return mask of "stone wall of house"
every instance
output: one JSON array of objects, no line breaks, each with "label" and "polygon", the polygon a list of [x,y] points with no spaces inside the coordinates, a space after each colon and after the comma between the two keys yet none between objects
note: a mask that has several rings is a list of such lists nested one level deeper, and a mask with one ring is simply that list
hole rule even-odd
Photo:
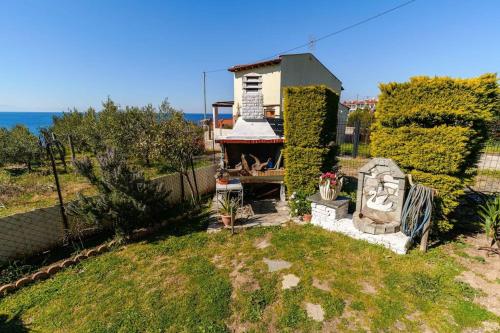
[{"label": "stone wall of house", "polygon": [[[0,218],[0,263],[6,262],[20,258],[37,254],[62,244],[63,240],[63,224],[60,212],[60,207],[57,205],[50,207],[37,209],[27,212]],[[171,192],[169,199],[173,203],[177,203],[182,201],[191,197],[191,193],[187,180],[178,174],[172,174],[157,178],[157,181],[163,182]],[[215,182],[214,175],[216,171],[216,165],[199,168],[195,170],[197,187],[200,195],[207,194],[215,191]],[[70,229],[74,229],[77,225],[76,220],[69,218]],[[190,179],[194,185],[194,178],[191,174]],[[182,187],[184,187],[184,198],[182,198]],[[85,232],[86,235],[93,232]]]},{"label": "stone wall of house", "polygon": [[260,119],[264,119],[263,102],[263,93],[246,93],[244,92],[242,96],[242,102],[241,115],[243,119],[247,120]]}]

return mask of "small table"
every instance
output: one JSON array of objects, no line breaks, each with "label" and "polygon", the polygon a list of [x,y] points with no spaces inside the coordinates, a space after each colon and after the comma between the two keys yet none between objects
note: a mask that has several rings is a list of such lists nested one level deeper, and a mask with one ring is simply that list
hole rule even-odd
[{"label": "small table", "polygon": [[219,212],[219,208],[220,204],[219,201],[220,195],[226,195],[232,193],[236,193],[240,207],[244,206],[243,205],[243,188],[242,184],[239,179],[231,179],[228,184],[222,184],[216,183],[216,192],[217,208],[217,212]]}]

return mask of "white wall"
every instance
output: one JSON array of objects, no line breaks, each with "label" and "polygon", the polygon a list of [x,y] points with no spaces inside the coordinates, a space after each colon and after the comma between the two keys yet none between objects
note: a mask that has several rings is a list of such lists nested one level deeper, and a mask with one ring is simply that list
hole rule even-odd
[{"label": "white wall", "polygon": [[264,99],[264,105],[281,104],[280,91],[281,73],[280,68],[280,64],[269,66],[236,72],[234,79],[234,94],[233,117],[236,116],[238,108],[242,106],[242,92],[243,76],[250,73],[254,73],[262,75],[262,91]]},{"label": "white wall", "polygon": [[[233,116],[237,115],[238,109],[242,103],[242,96],[243,76],[250,73],[255,73],[263,76],[262,89],[264,99],[264,105],[282,105],[282,89],[287,86],[325,85],[333,90],[340,96],[342,84],[340,80],[333,75],[319,60],[309,53],[304,54],[288,55],[282,55],[282,60],[280,64],[236,72],[234,79],[234,95]],[[278,116],[281,112],[281,106],[277,111]]]}]

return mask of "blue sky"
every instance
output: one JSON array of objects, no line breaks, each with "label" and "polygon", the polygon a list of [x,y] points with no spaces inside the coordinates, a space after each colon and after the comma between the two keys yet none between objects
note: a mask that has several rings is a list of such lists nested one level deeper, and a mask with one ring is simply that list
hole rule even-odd
[{"label": "blue sky", "polygon": [[[108,95],[122,105],[158,104],[167,96],[171,103],[187,112],[203,112],[202,71],[223,68],[264,58],[326,34],[404,2],[400,0],[304,1],[136,1],[119,0],[40,1],[0,0],[0,110],[61,111],[71,107],[84,108],[99,105]],[[377,95],[379,82],[403,81],[414,75],[441,75],[469,77],[500,70],[500,0],[469,1],[463,0],[419,0],[406,7],[351,30],[317,43],[312,51],[306,48],[295,52],[312,52],[342,81],[345,88],[342,99]],[[207,80],[208,102],[232,99],[232,74],[224,71],[209,74]]]}]

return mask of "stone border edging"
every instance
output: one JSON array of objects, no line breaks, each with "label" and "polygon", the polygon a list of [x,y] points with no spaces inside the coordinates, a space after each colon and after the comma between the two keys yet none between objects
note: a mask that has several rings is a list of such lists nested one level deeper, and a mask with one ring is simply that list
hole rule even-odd
[{"label": "stone border edging", "polygon": [[[14,282],[0,286],[0,298],[9,295],[25,286],[35,282],[47,279],[66,268],[74,265],[88,258],[100,255],[108,252],[111,248],[117,244],[116,240],[111,240],[110,242],[106,242],[98,246],[84,250],[72,257],[61,260],[47,267],[43,268],[36,272],[20,278]],[[190,216],[200,211],[199,207],[191,212],[182,214],[164,221],[157,225],[147,228],[143,228],[134,230],[127,240],[136,241],[151,235],[158,231],[161,228],[172,222],[176,222],[182,219]]]}]

